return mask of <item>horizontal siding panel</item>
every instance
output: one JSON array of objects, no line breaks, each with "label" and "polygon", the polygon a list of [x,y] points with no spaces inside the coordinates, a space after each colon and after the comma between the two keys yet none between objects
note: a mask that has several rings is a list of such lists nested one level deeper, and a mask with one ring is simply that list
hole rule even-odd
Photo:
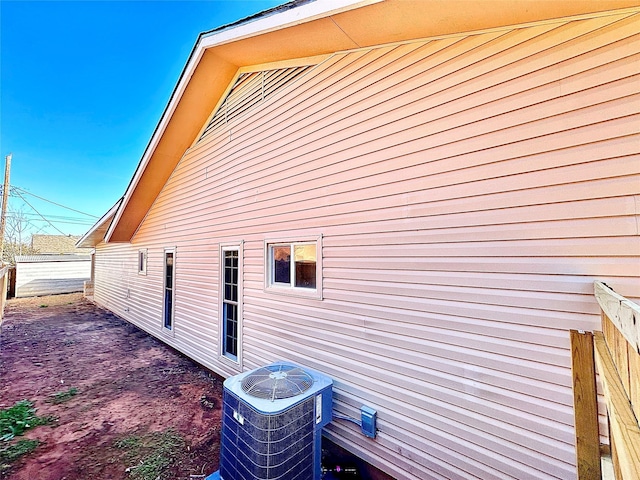
[{"label": "horizontal siding panel", "polygon": [[633,276],[636,272],[636,266],[626,258],[582,258],[578,261],[557,257],[539,257],[533,262],[526,258],[503,258],[498,262],[489,258],[466,258],[460,259],[456,257],[416,258],[405,257],[401,259],[366,259],[350,258],[345,260],[327,258],[322,265],[332,268],[346,267],[368,269],[381,269],[429,271],[479,272],[498,273],[516,273],[525,271],[531,274],[583,275],[591,277],[608,276]]},{"label": "horizontal siding panel", "polygon": [[[290,133],[288,132],[286,132],[288,141],[290,141]],[[255,132],[253,127],[255,126],[254,125],[252,122],[252,136]],[[221,152],[226,156],[227,156],[227,152]],[[615,54],[617,51],[616,49],[613,53],[612,51],[611,54]],[[298,126],[299,122],[296,122],[296,126]],[[249,152],[243,152],[245,155]],[[634,53],[638,51],[636,50],[635,50]],[[304,112],[307,113],[307,111]],[[317,122],[318,121],[314,122],[317,123]],[[227,168],[227,166],[224,167]]]},{"label": "horizontal siding panel", "polygon": [[[448,436],[446,430],[441,431],[445,438],[430,438],[430,442],[422,446],[418,436],[413,434],[405,425],[412,423],[412,415],[405,414],[393,419],[389,427],[393,428],[394,439],[383,431],[376,441],[397,443],[398,439],[404,439],[403,444],[408,438],[412,441],[405,445],[419,446],[425,454],[418,460],[427,468],[433,460],[438,461],[438,456],[447,461],[455,462],[449,468],[461,467],[468,472],[473,472],[481,478],[504,478],[504,474],[495,468],[478,462],[469,461],[469,456],[464,455],[464,451],[462,455],[455,450],[460,450],[460,445],[455,438]],[[517,470],[520,479],[524,476],[525,472],[534,478],[540,475],[540,472],[514,462],[510,466]],[[560,467],[555,467],[543,473],[548,475],[552,472],[561,472],[558,478],[566,478],[568,469]],[[329,430],[342,429],[343,425],[335,422],[329,426]],[[337,402],[343,409],[343,395],[336,395]],[[476,450],[477,446],[470,442],[464,442],[469,449]],[[381,419],[380,424],[385,425],[385,420]],[[434,432],[429,427],[428,433]],[[538,456],[538,461],[545,457]],[[469,478],[467,473],[463,478]],[[489,464],[496,463],[489,460]],[[398,420],[398,424],[393,420]]]},{"label": "horizontal siding panel", "polygon": [[481,241],[467,243],[462,241],[432,244],[413,243],[402,248],[390,248],[386,245],[381,246],[371,245],[364,248],[360,246],[345,246],[338,248],[327,248],[326,253],[334,257],[346,257],[350,258],[367,257],[387,258],[412,256],[417,257],[445,256],[468,257],[516,257],[525,256],[529,257],[546,256],[570,257],[575,256],[630,256],[635,257],[640,255],[640,242],[638,237],[632,236],[627,237],[554,240],[518,240],[489,242]]},{"label": "horizontal siding panel", "polygon": [[[471,424],[462,429],[461,433],[476,424],[485,437],[487,432],[498,428],[495,418],[490,414],[485,418],[494,420],[491,425],[484,422],[480,414],[490,412],[492,407],[481,400],[459,393],[453,394],[445,389],[425,384],[421,394],[413,390],[423,385],[418,379],[386,375],[376,367],[360,363],[351,366],[348,371],[341,371],[335,375],[330,367],[324,371],[341,379],[347,383],[356,385],[362,382],[368,385],[369,390],[377,391],[380,396],[389,395],[394,396],[393,391],[403,391],[403,404],[397,407],[406,413],[408,404],[415,405],[416,416],[425,416],[425,426],[439,421],[444,423],[442,433],[454,425],[467,422]],[[553,456],[562,456],[564,450],[565,459],[570,461],[573,455],[572,451],[547,437],[540,439],[539,447],[553,452]],[[278,341],[278,331],[273,336],[261,329],[260,334],[266,337],[271,350],[286,352],[292,344]],[[527,423],[527,415],[520,412],[508,412],[501,409],[500,418],[504,421],[510,419],[516,423]],[[335,364],[325,348],[317,351],[314,357],[325,365]],[[536,442],[534,432],[529,432],[525,437],[527,441]],[[471,409],[464,409],[465,402],[474,405]],[[532,415],[531,426],[539,425]],[[488,452],[486,460],[490,460]],[[297,355],[292,351],[291,356]]]},{"label": "horizontal siding panel", "polygon": [[[224,168],[228,170],[228,166],[225,165]],[[246,155],[247,152],[242,152]],[[242,162],[245,163],[247,162]],[[247,180],[249,180],[248,178]],[[243,167],[244,169],[244,166]]]},{"label": "horizontal siding panel", "polygon": [[[421,329],[423,335],[429,334],[430,341],[445,345],[465,347],[483,352],[488,351],[501,355],[532,361],[541,361],[544,357],[544,363],[561,367],[566,365],[570,358],[566,350],[552,347],[538,345],[479,335],[467,334],[450,330],[446,331],[426,327]],[[403,302],[409,303],[406,309],[412,309],[411,302],[405,298],[394,298],[387,303],[378,297],[366,305],[378,306],[388,306],[392,308]],[[376,336],[373,329],[368,332],[371,341]],[[471,311],[475,306],[466,302],[465,307]],[[377,335],[380,342],[384,335]],[[547,322],[551,323],[552,317]],[[412,308],[417,311],[421,309]],[[456,309],[452,309],[454,314]]]},{"label": "horizontal siding panel", "polygon": [[[502,339],[561,348],[566,348],[568,341],[563,331],[536,324],[508,323],[477,318],[463,317],[424,311],[414,314],[407,310],[407,320],[402,325],[402,334],[412,338],[407,341],[419,339],[432,340],[430,332],[434,329],[442,329],[465,333],[482,335]],[[321,325],[331,325],[333,329],[346,329],[345,333],[363,338],[386,333],[391,334],[399,334],[397,320],[392,316],[393,308],[381,310],[379,314],[373,313],[364,317],[356,304],[349,310],[344,303],[332,302],[322,308],[305,310],[305,321],[317,327]],[[278,306],[275,301],[266,301],[257,296],[247,295],[247,301],[262,308],[276,310]],[[283,315],[291,316],[301,321],[295,307],[282,309]],[[247,315],[254,310],[249,307]],[[406,348],[410,349],[412,344],[407,344]]]},{"label": "horizontal siding panel", "polygon": [[[295,149],[292,147],[299,147],[299,145],[295,145],[291,144],[291,132],[281,132],[286,135],[287,141],[291,147],[291,151],[293,155],[294,160],[298,154],[299,156],[299,149]],[[284,160],[288,159],[282,156],[282,152],[280,150],[279,157],[280,171],[284,171],[284,167],[289,167]],[[246,158],[248,152],[244,152],[243,160],[244,159],[243,163],[245,167],[251,165]],[[251,127],[252,129],[250,134],[255,135],[255,122],[252,122]],[[271,140],[270,145],[273,145],[273,134],[271,131]],[[224,168],[229,172],[229,166],[225,164]],[[351,116],[345,115],[345,118],[349,118],[349,122],[351,122]],[[228,156],[228,152],[221,152],[222,155]],[[308,110],[305,110],[305,116],[308,116],[309,114]],[[246,178],[246,182],[250,182],[252,178],[248,177],[250,178]],[[315,120],[313,125],[317,125],[317,119],[312,119]],[[631,50],[632,53],[637,53],[637,49],[635,50]],[[299,124],[299,122],[295,122],[296,128]],[[335,118],[331,120],[335,123]],[[308,150],[314,151],[312,148]],[[615,52],[609,52],[613,54]],[[372,97],[369,94],[368,97]],[[349,111],[344,113],[350,113]],[[280,122],[279,125],[283,125]],[[228,173],[234,173],[233,171]],[[536,87],[538,84],[536,82]]]},{"label": "horizontal siding panel", "polygon": [[[335,203],[340,203],[339,195],[349,191],[351,196],[345,195],[346,202],[373,197],[366,189],[380,192],[384,184],[384,196],[389,196],[395,193],[406,195],[415,192],[424,201],[424,189],[428,187],[423,184],[425,177],[435,174],[444,175],[456,170],[478,169],[478,178],[503,178],[510,174],[524,173],[521,158],[511,162],[501,162],[487,156],[488,165],[483,172],[479,164],[477,167],[478,157],[441,161],[432,161],[420,164],[419,170],[421,182],[412,181],[411,171],[404,169],[410,166],[411,158],[403,159],[396,159],[392,162],[380,162],[376,165],[364,164],[360,170],[350,167],[351,178],[358,178],[358,186],[354,188],[353,180],[344,182],[344,166],[340,166],[338,171],[315,171],[315,175],[322,175],[323,181],[322,187],[311,190],[303,188],[304,183],[289,183],[276,174],[262,178],[257,193],[255,187],[247,192],[253,203],[260,203],[262,209],[270,209],[276,206],[304,200],[306,204],[314,198],[330,199]],[[531,157],[526,166],[529,172],[611,158],[612,150],[618,156],[640,154],[640,140],[636,135],[598,143],[581,146],[581,154],[578,159],[572,151],[556,151]],[[517,192],[517,198],[512,198],[513,203],[523,196],[522,203],[514,203],[516,205],[532,202],[539,203],[542,195],[553,195],[546,203],[570,199],[574,190],[546,188],[544,192],[531,188],[541,186],[533,183],[528,190]],[[234,195],[219,206],[219,210],[211,211],[218,214],[236,208],[247,200],[246,196],[239,197],[236,189]],[[431,190],[429,197],[432,203],[438,200],[450,200],[457,197],[446,191],[444,196]],[[478,198],[484,202],[504,202],[501,196],[489,198]],[[397,172],[400,178],[387,178],[389,172]],[[624,195],[624,191],[618,193],[614,190],[612,196]],[[455,185],[452,179],[448,179],[448,185]],[[468,176],[461,181],[468,185]],[[196,196],[191,200],[196,202],[201,199]],[[472,196],[473,192],[467,192],[462,195]],[[538,195],[533,201],[527,197]],[[600,197],[607,196],[598,190]],[[575,192],[574,197],[582,192]],[[605,182],[601,179],[597,179],[601,183]],[[592,195],[597,194],[592,190]]]},{"label": "horizontal siding panel", "polygon": [[[558,405],[564,405],[572,399],[570,388],[551,388],[548,384],[520,375],[507,375],[503,372],[454,360],[438,357],[430,352],[427,347],[424,352],[412,352],[409,332],[401,335],[394,332],[389,335],[399,338],[405,336],[407,348],[403,348],[401,344],[391,343],[382,347],[380,353],[391,358],[404,358],[408,361],[418,366],[428,364],[430,369],[424,374],[424,379],[433,378],[433,382],[441,386],[461,390],[489,399],[494,395],[489,392],[497,392],[501,389],[507,389],[517,394],[540,398],[547,402],[552,402]],[[354,341],[354,347],[363,344],[362,340],[358,341],[351,329],[343,327],[346,331],[340,342],[349,346],[347,342]],[[303,321],[292,316],[287,317],[278,321],[284,322],[288,321],[297,326],[304,325]],[[325,339],[330,338],[332,334],[325,329],[317,332],[318,338]],[[365,336],[366,341],[371,341],[371,336]],[[462,388],[460,382],[464,383],[471,382]],[[566,421],[567,408],[563,414]],[[456,384],[456,377],[460,378]]]},{"label": "horizontal siding panel", "polygon": [[[480,212],[486,211],[485,216],[496,210],[503,210],[508,214],[507,208],[525,208],[529,211],[542,211],[559,208],[564,204],[569,208],[568,197],[583,191],[590,191],[592,196],[603,195],[609,189],[617,189],[612,196],[619,196],[631,191],[635,185],[632,175],[637,173],[640,157],[633,155],[606,172],[603,179],[593,181],[611,160],[604,160],[566,169],[573,177],[564,177],[562,169],[558,169],[558,177],[549,184],[548,172],[532,172],[510,177],[499,177],[482,180],[441,184],[444,175],[437,178],[420,177],[420,181],[406,180],[407,191],[394,193],[403,182],[397,177],[394,183],[383,187],[388,190],[385,194],[382,186],[367,186],[373,180],[367,179],[351,183],[352,195],[335,193],[314,199],[314,192],[309,192],[306,199],[295,196],[291,202],[286,197],[279,201],[279,205],[270,205],[252,210],[252,215],[256,218],[255,223],[260,224],[259,219],[279,213],[315,212],[318,216],[324,214],[322,207],[327,205],[329,198],[342,209],[338,212],[360,211],[364,209],[358,202],[365,206],[376,200],[381,208],[392,208],[397,204],[405,210],[415,205],[409,214],[421,215],[420,206],[427,216]],[[224,211],[206,213],[212,224],[224,229],[223,220],[231,221],[243,212],[231,208]],[[633,197],[616,200],[621,203],[612,213],[633,215]],[[581,218],[592,218],[606,215],[591,207],[578,212]],[[607,208],[610,200],[601,196],[595,201]],[[474,194],[480,197],[477,203],[468,201]],[[640,137],[636,137],[634,142],[636,150],[640,144]],[[510,189],[505,191],[505,178],[510,182]],[[401,218],[406,218],[407,213],[401,210],[402,214]],[[544,217],[537,221],[554,218]],[[416,169],[421,175],[426,172]],[[522,199],[521,203],[516,202],[518,197]],[[556,207],[554,200],[561,204]],[[411,171],[403,171],[404,176]],[[376,208],[374,203],[369,209]],[[616,148],[615,144],[607,148]],[[421,185],[424,190],[417,190]]]},{"label": "horizontal siding panel", "polygon": [[[593,305],[590,297],[583,295],[554,294],[547,292],[523,292],[482,288],[474,288],[454,286],[446,287],[427,285],[421,285],[408,282],[401,282],[394,284],[387,281],[365,281],[357,280],[341,281],[324,279],[324,287],[330,291],[350,291],[356,293],[379,295],[383,297],[388,295],[396,298],[409,297],[415,298],[469,302],[493,305],[500,303],[505,306],[535,309],[540,309],[543,303],[546,310],[583,313],[597,315],[598,311]],[[563,347],[567,345],[564,341]]]},{"label": "horizontal siding panel", "polygon": [[[364,201],[360,205],[349,203],[329,205],[313,209],[302,203],[289,204],[276,211],[269,209],[240,217],[230,212],[224,216],[220,215],[209,217],[192,213],[174,218],[168,233],[176,235],[180,230],[193,223],[195,219],[202,220],[201,226],[215,224],[218,229],[238,228],[250,234],[265,231],[265,225],[272,225],[278,222],[284,224],[306,217],[308,227],[319,227],[362,222],[361,212],[368,211],[372,221],[386,219],[419,217],[429,213],[429,204],[417,204],[412,208],[402,203],[403,196],[395,197],[381,197],[377,203],[366,208],[368,202]],[[570,203],[555,205],[545,205],[514,207],[512,211],[504,210],[441,216],[432,220],[432,228],[465,224],[460,222],[454,223],[454,219],[470,219],[467,225],[496,224],[502,223],[499,215],[510,218],[507,223],[540,221],[570,218],[585,218],[608,215],[589,208],[589,201],[584,201],[585,209],[572,209]],[[576,166],[567,170],[571,172],[571,180],[576,182],[585,181],[601,175],[605,177],[633,175],[638,173],[639,157],[626,157],[616,162],[604,161]],[[496,192],[504,191],[505,178],[476,181],[472,184],[459,184],[449,188],[449,194],[458,199],[455,190],[464,191],[468,194],[484,195]],[[546,179],[549,183],[549,173],[536,172],[509,178],[510,187],[515,190],[519,188],[531,188],[531,181]],[[423,181],[425,192],[422,196],[432,193],[429,189],[444,186],[437,183],[442,177],[429,182],[425,177]],[[556,184],[566,185],[567,181],[561,169],[557,169]],[[606,201],[600,201],[600,207],[610,210],[609,215],[620,214]],[[619,202],[632,202],[632,199],[620,199]],[[395,206],[391,201],[395,199],[401,205]],[[597,204],[599,200],[592,200],[592,204]],[[486,220],[481,222],[483,213]],[[637,120],[640,125],[640,115]]]},{"label": "horizontal siding panel", "polygon": [[393,446],[398,444],[397,439],[381,433],[378,442],[386,447],[380,456],[371,455],[371,445],[362,441],[359,434],[354,432],[346,426],[341,424],[331,425],[325,434],[328,439],[352,451],[363,451],[362,458],[372,464],[385,465],[387,471],[398,476],[410,474],[415,478],[420,478],[426,476],[430,479],[443,480],[457,480],[471,477],[464,469],[464,463],[469,462],[468,457],[462,458],[451,464],[442,461],[430,452],[436,451],[441,452],[448,452],[443,448],[439,448],[438,444],[427,445],[424,451],[404,443],[402,448],[393,450]]},{"label": "horizontal siding panel", "polygon": [[[355,178],[366,177],[387,171],[397,171],[402,168],[410,167],[416,164],[420,165],[420,170],[416,170],[417,177],[428,175],[431,172],[444,177],[443,173],[447,173],[453,169],[468,168],[474,165],[460,165],[460,158],[454,163],[450,160],[447,161],[448,165],[444,166],[433,163],[438,158],[436,147],[441,148],[448,147],[432,142],[426,143],[426,140],[420,139],[413,140],[413,142],[421,142],[420,146],[416,146],[411,142],[405,142],[402,147],[397,147],[395,152],[389,149],[375,150],[365,156],[361,154],[357,157],[366,163],[362,166],[368,170],[362,170],[362,174],[358,176],[357,171],[350,172]],[[307,164],[304,169],[295,168],[287,170],[287,174],[283,180],[282,173],[276,172],[273,173],[273,180],[278,182],[269,187],[269,190],[274,190],[279,191],[280,188],[286,188],[290,184],[292,179],[298,180],[303,183],[305,178],[312,178],[322,173],[322,170],[336,174],[336,166],[332,165],[331,156],[323,154],[322,159],[323,167],[318,171],[309,168]],[[581,143],[588,143],[598,139],[603,134],[596,131],[601,130],[602,126],[589,130],[585,130],[584,141]],[[476,152],[488,148],[496,148],[499,146],[504,149],[514,142],[506,144],[502,141],[496,145],[478,146],[473,145],[466,150]],[[255,187],[249,182],[249,178],[252,171],[247,165],[243,165],[243,176],[246,180],[245,185],[254,188],[249,190],[249,193],[255,195]],[[503,177],[509,173],[520,173],[523,167],[522,163],[512,162],[516,169],[514,172],[504,171],[504,165],[500,166],[501,170],[497,176]],[[633,118],[629,120],[622,118],[617,122],[628,123],[628,134],[638,133],[633,124],[634,120],[637,126],[637,118]],[[493,155],[498,155],[498,158],[488,158],[489,162],[494,166],[485,167],[486,171],[491,172],[490,168],[496,169],[496,161],[500,159],[500,152],[492,152]],[[233,201],[239,190],[236,187],[230,192],[225,192],[226,202]],[[429,152],[429,167],[422,165],[425,163],[424,153],[422,158],[417,157],[416,151],[425,152]],[[447,155],[443,158],[451,158],[454,153],[458,155],[468,153],[464,151],[453,152],[450,147],[447,150]],[[622,101],[628,105],[631,112],[637,113],[639,109],[637,105],[632,102],[626,102]],[[478,179],[496,177],[496,173],[487,175],[486,173],[480,172]],[[411,171],[402,170],[403,176],[407,179],[412,178]],[[261,190],[264,190],[265,182],[270,180],[269,176],[260,180]],[[580,137],[575,135],[571,137],[572,145],[577,145]],[[632,142],[629,146],[637,152],[638,144],[637,140]],[[370,170],[379,157],[382,161],[374,170]],[[342,172],[348,166],[352,169],[352,162],[337,169]],[[551,150],[546,143],[551,140],[546,138],[543,152]],[[569,162],[576,163],[576,156],[568,156]],[[468,182],[468,173],[462,169],[461,175],[467,174],[465,178],[465,183]],[[201,198],[202,190],[192,200],[197,201]],[[583,119],[587,118],[592,119],[592,117],[582,115],[575,117]],[[558,162],[557,154],[548,159]],[[213,190],[209,190],[207,195],[214,195],[218,193]],[[516,158],[520,156],[522,150],[519,150],[514,156]],[[181,185],[177,184],[171,189],[180,189]],[[567,147],[564,145],[553,145],[557,148],[562,148]],[[450,182],[455,179],[447,176],[446,179]],[[506,138],[501,132],[499,135],[500,139]],[[338,154],[348,154],[348,152],[339,151]],[[478,159],[473,157],[473,161],[477,163]],[[582,163],[583,161],[582,157],[578,157]],[[544,164],[539,168],[544,170]],[[556,133],[554,137],[559,137]],[[562,139],[566,142],[566,137]],[[161,208],[161,203],[157,205]],[[612,152],[609,148],[608,153]],[[621,134],[624,129],[620,130]],[[547,119],[544,123],[548,123]],[[556,164],[551,166],[557,166],[557,162]],[[575,182],[580,180],[572,180]],[[330,184],[330,178],[328,178]],[[566,177],[564,183],[566,183]]]},{"label": "horizontal siding panel", "polygon": [[[555,329],[566,330],[571,325],[576,323],[588,330],[599,320],[597,315],[582,315],[570,312],[536,310],[498,305],[484,305],[480,303],[434,300],[425,303],[423,309],[403,309],[404,320],[402,324],[407,328],[416,325],[453,328],[459,330],[461,324],[470,323],[462,330],[470,332],[484,325],[485,335],[508,339],[519,339],[519,331],[526,331],[530,328],[546,329],[537,331],[546,345],[568,346],[568,339],[562,339],[562,334]],[[356,325],[366,326],[369,319],[384,319],[392,321],[397,319],[397,308],[377,301],[372,305],[365,301],[371,298],[378,299],[374,296],[359,295],[352,301],[328,298],[316,307],[326,311],[325,315],[318,314],[322,319],[333,313],[342,322],[349,321],[349,317],[342,319],[340,312],[353,316]],[[290,300],[293,309],[302,307],[315,308],[301,300],[296,301]],[[255,297],[245,294],[251,301],[258,301],[259,297]],[[286,305],[278,308],[288,311]]]},{"label": "horizontal siding panel", "polygon": [[[590,298],[593,293],[593,285],[585,281],[585,277],[565,275],[561,276],[551,275],[540,275],[532,276],[524,272],[509,274],[431,271],[426,274],[422,272],[385,270],[361,270],[347,267],[338,269],[328,268],[323,269],[325,281],[332,279],[386,281],[391,285],[395,283],[407,283],[423,285],[456,286],[490,288],[500,290],[519,290],[539,292],[562,293],[570,293]],[[615,279],[615,284],[630,291],[637,281],[635,277],[620,277]],[[262,281],[262,270],[259,277]]]},{"label": "horizontal siding panel", "polygon": [[[435,61],[431,58],[425,56],[425,61],[432,68],[441,64],[446,66],[454,64],[449,57],[456,58],[460,56],[462,44],[462,50],[472,50],[479,44],[488,43],[491,39],[502,35],[502,34],[489,38],[486,36],[473,37],[456,41],[452,47],[442,55],[442,51],[440,57],[440,61]],[[334,99],[337,102],[341,100],[348,95],[352,94],[359,90],[362,90],[362,85],[357,85],[357,78],[353,79],[353,73],[350,76],[353,91],[345,90],[345,86],[335,83],[327,89],[326,86],[322,92],[326,98]],[[578,31],[570,33],[566,30],[561,33],[556,32],[555,35],[562,35],[564,40],[568,39],[573,35],[579,36],[590,30],[602,26],[603,21],[599,19],[589,23],[579,22],[575,24],[573,28]],[[375,83],[380,86],[381,90],[386,89],[388,95],[397,96],[394,88],[388,88],[400,86],[396,79],[398,75],[387,75],[386,78],[389,83],[385,84],[379,80]],[[308,104],[303,104],[306,113],[308,108],[318,104],[324,112],[326,106],[321,103],[317,95],[310,96],[308,92]],[[279,104],[280,110],[272,112],[279,115],[287,111],[287,105]],[[471,65],[478,64],[482,65],[478,58],[465,59]],[[424,84],[424,80],[413,75],[416,86],[420,86]],[[538,38],[538,48],[544,51],[548,48],[546,44],[541,44]],[[548,44],[553,45],[556,39],[552,36],[546,40]],[[548,54],[541,56],[542,61],[548,62],[551,56]],[[414,85],[403,85],[403,89],[409,91],[413,90]],[[562,52],[570,52],[579,55],[579,51],[572,50],[564,48]],[[317,122],[317,118],[308,118],[308,123]],[[441,90],[451,89],[452,85],[444,85]],[[532,62],[523,60],[522,63],[528,66]],[[590,45],[589,42],[585,42],[579,47],[583,49],[583,45]],[[466,72],[460,75],[465,78],[469,78]],[[447,78],[447,71],[443,71],[442,76]],[[371,97],[372,91],[368,91],[366,95]],[[258,133],[255,129],[252,129],[254,136]],[[291,132],[286,132],[287,137],[291,137]],[[344,97],[336,94],[343,92]],[[432,77],[430,84],[436,79]],[[451,69],[456,70],[455,64]],[[257,141],[261,137],[254,137]],[[436,41],[436,45],[442,43]],[[605,23],[610,21],[608,18]],[[520,52],[516,55],[522,55]],[[254,124],[255,128],[259,126]],[[557,57],[553,60],[557,61]],[[444,43],[448,42],[445,39]],[[513,71],[513,68],[508,69]],[[624,32],[622,34],[624,39]]]},{"label": "horizontal siding panel", "polygon": [[[592,239],[600,237],[632,237],[637,230],[637,222],[633,215],[621,217],[608,217],[554,220],[526,223],[436,228],[417,232],[404,222],[396,222],[397,228],[386,222],[382,224],[363,225],[359,228],[350,229],[353,233],[344,230],[342,235],[331,238],[324,244],[331,248],[350,246],[366,247],[371,246],[394,246],[400,250],[415,244],[423,245],[457,243],[463,240],[470,246],[475,244],[498,240],[505,242],[516,240],[563,241],[567,239]],[[399,223],[404,223],[405,231],[401,229]]]}]

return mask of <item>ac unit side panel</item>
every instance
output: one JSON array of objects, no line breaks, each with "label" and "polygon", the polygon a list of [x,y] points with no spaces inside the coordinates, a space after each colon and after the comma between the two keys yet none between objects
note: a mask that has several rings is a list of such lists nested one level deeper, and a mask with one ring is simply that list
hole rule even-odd
[{"label": "ac unit side panel", "polygon": [[260,452],[267,453],[269,443],[273,452],[275,444],[291,441],[292,436],[295,437],[299,431],[307,430],[312,431],[315,419],[314,406],[309,398],[304,401],[277,415],[265,415],[255,411],[250,405],[244,402],[225,390],[225,399],[224,404],[229,407],[225,410],[225,415],[228,416],[229,429],[234,435],[239,436],[248,444],[255,445],[254,449]]},{"label": "ac unit side panel", "polygon": [[[245,452],[252,457],[255,463],[266,466],[267,462],[259,459],[263,458],[267,459],[285,450],[292,444],[299,444],[300,440],[305,438],[312,443],[313,427],[313,407],[309,401],[294,407],[286,413],[294,416],[294,420],[278,428],[279,418],[268,416],[256,419],[254,415],[244,417],[244,425],[240,425],[237,434],[240,442],[247,446]],[[268,424],[267,428],[263,430],[259,427],[265,420]],[[270,462],[269,465],[275,465],[281,462]],[[252,421],[258,420],[257,424]]]},{"label": "ac unit side panel", "polygon": [[313,430],[314,422],[315,418],[313,398],[308,398],[303,402],[296,405],[288,410],[277,415],[269,415],[269,429],[270,433],[269,438],[269,442],[278,442],[286,439],[296,432],[302,430]]},{"label": "ac unit side panel", "polygon": [[223,421],[220,470],[222,478],[226,480],[262,480],[289,479],[310,480],[314,479],[314,444],[316,436],[320,434],[315,427],[315,398],[308,398],[284,412],[277,415],[265,415],[256,411],[248,404],[225,389],[223,407]]}]

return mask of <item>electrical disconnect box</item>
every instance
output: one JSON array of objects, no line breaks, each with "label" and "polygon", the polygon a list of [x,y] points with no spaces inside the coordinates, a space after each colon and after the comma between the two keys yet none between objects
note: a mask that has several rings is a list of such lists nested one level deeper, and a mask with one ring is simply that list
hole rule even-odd
[{"label": "electrical disconnect box", "polygon": [[370,438],[375,438],[376,434],[376,429],[377,411],[371,408],[366,406],[361,406],[361,427],[362,433],[366,436]]}]

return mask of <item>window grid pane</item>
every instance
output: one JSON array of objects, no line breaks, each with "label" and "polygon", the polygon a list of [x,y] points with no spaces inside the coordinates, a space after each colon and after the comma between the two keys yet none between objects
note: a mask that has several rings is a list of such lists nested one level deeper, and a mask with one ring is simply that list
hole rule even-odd
[{"label": "window grid pane", "polygon": [[272,246],[273,272],[273,282],[276,283],[290,285],[291,283],[291,247],[288,245],[284,246]]},{"label": "window grid pane", "polygon": [[164,328],[171,330],[173,323],[173,276],[174,256],[172,252],[165,252],[165,289],[164,295],[165,299],[164,304],[164,317],[163,322]]},{"label": "window grid pane", "polygon": [[238,293],[239,271],[239,256],[237,250],[228,250],[224,252],[223,282],[224,280],[223,301],[223,355],[233,358],[237,358],[238,352]]},{"label": "window grid pane", "polygon": [[303,244],[301,245],[295,245],[294,249],[295,269],[295,287],[316,289],[316,244]]},{"label": "window grid pane", "polygon": [[237,302],[238,296],[238,251],[225,251],[224,274],[224,300],[235,302]]},{"label": "window grid pane", "polygon": [[237,305],[225,304],[224,307],[224,328],[225,332],[224,347],[224,353],[228,355],[237,356],[238,336]]}]

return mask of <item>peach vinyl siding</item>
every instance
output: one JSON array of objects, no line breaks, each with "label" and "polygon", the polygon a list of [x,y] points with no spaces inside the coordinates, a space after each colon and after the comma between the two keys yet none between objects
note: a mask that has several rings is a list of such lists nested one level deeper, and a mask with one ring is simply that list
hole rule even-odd
[{"label": "peach vinyl siding", "polygon": [[[100,244],[96,254],[96,301],[226,377],[280,358],[298,362],[334,377],[336,411],[356,417],[362,404],[378,409],[378,437],[365,439],[354,425],[334,420],[327,429],[327,436],[399,479],[482,479],[575,478],[575,462],[569,340],[569,329],[598,330],[600,317],[592,286],[597,278],[629,298],[640,298],[640,37],[639,13],[628,11],[577,20],[554,22],[334,54],[223,126],[208,130],[185,154],[129,244]],[[296,240],[322,236],[322,300],[265,292],[265,241],[274,238]],[[220,245],[243,244],[242,364],[236,366],[220,356],[219,307]],[[162,333],[162,251],[176,246],[175,320],[173,336]],[[147,276],[137,274],[137,251],[148,248]]]}]

